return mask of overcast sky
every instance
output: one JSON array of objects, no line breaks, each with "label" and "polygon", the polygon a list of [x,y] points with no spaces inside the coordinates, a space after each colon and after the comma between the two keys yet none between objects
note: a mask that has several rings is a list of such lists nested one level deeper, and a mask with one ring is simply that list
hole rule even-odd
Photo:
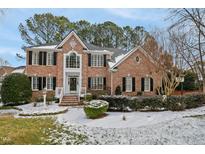
[{"label": "overcast sky", "polygon": [[167,23],[165,19],[167,16],[167,9],[7,9],[4,16],[0,16],[0,57],[1,57],[9,61],[12,66],[16,66],[25,65],[25,61],[18,61],[15,55],[17,52],[24,53],[21,48],[24,43],[21,38],[18,30],[18,26],[21,22],[24,23],[27,18],[32,17],[36,13],[45,13],[49,12],[55,15],[62,15],[67,17],[71,22],[76,21],[84,19],[92,23],[101,23],[105,21],[111,21],[121,26],[128,25],[132,27],[139,26],[143,26],[148,31],[155,27],[162,28],[166,27]]}]

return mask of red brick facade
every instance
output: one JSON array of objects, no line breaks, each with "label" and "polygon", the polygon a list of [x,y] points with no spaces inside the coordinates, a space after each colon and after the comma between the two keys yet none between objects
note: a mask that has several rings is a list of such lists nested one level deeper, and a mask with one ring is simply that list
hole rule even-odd
[{"label": "red brick facade", "polygon": [[[64,59],[64,54],[69,52],[74,51],[81,55],[82,55],[82,87],[88,87],[88,77],[92,77],[101,76],[106,78],[106,89],[112,89],[111,93],[114,94],[115,90],[118,85],[122,86],[122,78],[128,76],[135,77],[135,91],[131,92],[123,92],[123,94],[128,95],[136,95],[141,89],[141,78],[147,76],[152,77],[154,83],[153,85],[154,89],[160,85],[161,80],[161,76],[156,70],[154,63],[150,61],[150,59],[138,49],[118,66],[117,67],[117,71],[112,73],[111,72],[108,64],[104,67],[94,67],[88,66],[88,54],[83,46],[82,42],[74,35],[71,35],[65,42],[59,50],[58,48],[57,54],[56,61],[56,65],[49,66],[45,65],[29,65],[29,51],[33,49],[27,48],[26,52],[27,56],[25,73],[29,76],[43,76],[45,77],[52,76],[56,77],[56,87],[64,87],[64,72],[63,74],[65,64]],[[43,93],[39,91],[33,92],[33,97],[37,97]],[[144,92],[145,95],[154,95],[156,90],[154,90],[150,92]],[[72,48],[69,42],[74,40],[77,44]],[[136,55],[140,58],[140,62],[136,62]],[[111,55],[107,55],[108,58]],[[38,49],[42,51],[42,49]]]}]

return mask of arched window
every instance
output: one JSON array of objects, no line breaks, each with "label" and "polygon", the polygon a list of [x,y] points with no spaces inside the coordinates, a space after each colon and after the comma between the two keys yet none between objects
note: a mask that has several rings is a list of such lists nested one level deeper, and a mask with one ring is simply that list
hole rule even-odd
[{"label": "arched window", "polygon": [[80,68],[80,57],[75,54],[76,53],[71,53],[70,55],[66,57],[66,68]]}]

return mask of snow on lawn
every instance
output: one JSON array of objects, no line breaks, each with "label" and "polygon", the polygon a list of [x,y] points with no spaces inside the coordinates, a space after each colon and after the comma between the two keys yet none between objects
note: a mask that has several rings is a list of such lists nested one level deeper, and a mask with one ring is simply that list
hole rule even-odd
[{"label": "snow on lawn", "polygon": [[[166,111],[162,112],[124,112],[126,113],[120,112],[107,112],[107,116],[102,118],[93,120],[94,119],[88,119],[85,115],[83,108],[69,108],[69,111],[66,113],[58,116],[58,120],[63,123],[86,125],[90,127],[94,127],[113,128],[118,128],[137,127],[147,125],[155,124],[157,123],[171,120],[185,116],[201,114],[205,114],[205,106],[203,107],[197,108],[179,112]],[[126,121],[122,120],[123,115],[125,115],[126,119]]]},{"label": "snow on lawn", "polygon": [[[194,109],[188,110],[181,112],[173,112],[169,111],[159,112],[132,112],[128,113],[112,112],[108,112],[108,116],[100,119],[91,120],[86,118],[82,108],[70,108],[68,112],[64,114],[57,116],[59,122],[68,125],[70,130],[78,133],[86,135],[88,138],[85,144],[205,144],[205,116],[200,118],[193,118],[189,117],[185,118],[186,116],[201,115],[205,115],[205,107],[202,107]],[[121,120],[124,113],[126,117],[126,121]]]},{"label": "snow on lawn", "polygon": [[38,104],[35,108],[33,105],[33,103],[28,103],[30,104],[27,104],[19,106],[17,106],[23,110],[24,111],[22,111],[18,114],[25,115],[36,115],[45,114],[49,113],[52,114],[60,112],[67,110],[68,107],[60,107],[59,104],[53,103],[49,105],[44,106],[44,104],[42,103]]}]

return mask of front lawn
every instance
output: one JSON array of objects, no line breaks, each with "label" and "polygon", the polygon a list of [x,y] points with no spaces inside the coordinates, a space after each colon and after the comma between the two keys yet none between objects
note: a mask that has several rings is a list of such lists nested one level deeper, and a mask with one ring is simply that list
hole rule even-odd
[{"label": "front lawn", "polygon": [[14,106],[0,106],[0,110],[8,110],[13,109],[21,111],[23,110],[19,108]]},{"label": "front lawn", "polygon": [[[15,118],[11,116],[3,116],[1,117],[0,118],[0,144],[15,144],[19,145],[26,144],[33,144],[37,145],[42,144],[62,144],[62,141],[58,139],[61,138],[61,135],[70,135],[69,136],[75,135],[74,139],[72,136],[73,141],[74,140],[76,141],[72,142],[74,141],[67,142],[67,144],[78,143],[80,143],[79,144],[83,142],[85,138],[80,135],[70,132],[66,132],[66,134],[65,133],[63,125],[60,125],[55,122],[55,119],[51,118]],[[58,138],[52,138],[55,137],[58,136]],[[55,141],[57,140],[58,142]]]}]

